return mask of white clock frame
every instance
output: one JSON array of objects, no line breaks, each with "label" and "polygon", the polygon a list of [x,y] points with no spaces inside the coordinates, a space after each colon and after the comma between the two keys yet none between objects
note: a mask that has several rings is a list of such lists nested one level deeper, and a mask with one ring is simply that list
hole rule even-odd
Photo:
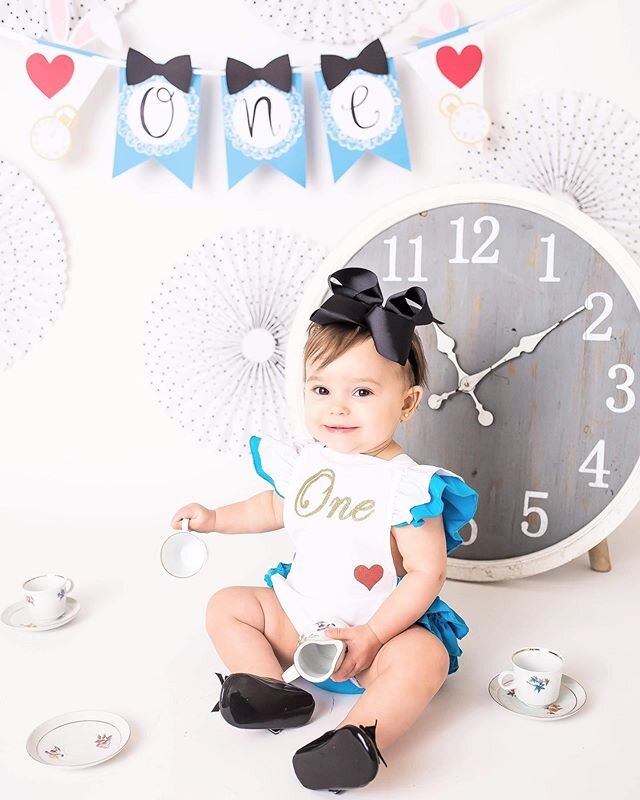
[{"label": "white clock frame", "polygon": [[[433,188],[416,193],[386,207],[366,220],[339,244],[321,264],[302,297],[292,326],[287,353],[285,380],[287,401],[295,439],[306,441],[311,440],[304,426],[303,401],[303,351],[310,316],[326,293],[328,275],[345,266],[362,247],[379,233],[394,224],[417,213],[452,204],[478,202],[514,206],[540,214],[566,227],[592,246],[618,274],[635,302],[640,320],[640,269],[632,257],[612,235],[585,214],[563,202],[536,191],[515,186],[479,182],[470,184],[455,184]],[[538,552],[510,558],[481,562],[456,558],[448,558],[448,577],[459,580],[492,581],[534,575],[557,567],[585,553],[608,537],[628,516],[640,500],[640,456],[627,480],[605,508],[586,525],[567,538]]]}]

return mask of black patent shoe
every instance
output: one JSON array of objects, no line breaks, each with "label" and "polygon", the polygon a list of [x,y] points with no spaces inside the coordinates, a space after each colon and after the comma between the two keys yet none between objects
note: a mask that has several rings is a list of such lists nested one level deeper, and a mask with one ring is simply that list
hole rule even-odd
[{"label": "black patent shoe", "polygon": [[341,793],[348,789],[363,787],[376,777],[380,761],[387,766],[376,744],[375,737],[376,722],[374,726],[361,726],[349,725],[329,731],[297,750],[293,757],[293,768],[298,779],[303,786],[310,789],[325,789],[337,794]]},{"label": "black patent shoe", "polygon": [[233,673],[225,678],[217,672],[221,684],[220,699],[211,711],[219,712],[225,721],[238,728],[257,729],[267,729],[278,734],[282,729],[302,726],[310,720],[315,707],[315,701],[310,693],[292,684],[246,673]]}]

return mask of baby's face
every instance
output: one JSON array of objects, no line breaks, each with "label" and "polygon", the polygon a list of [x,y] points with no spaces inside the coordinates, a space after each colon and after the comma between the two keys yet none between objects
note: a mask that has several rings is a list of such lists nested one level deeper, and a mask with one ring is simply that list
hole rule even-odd
[{"label": "baby's face", "polygon": [[376,453],[393,439],[394,432],[401,418],[403,402],[409,392],[403,368],[398,364],[383,357],[376,350],[372,339],[366,339],[348,350],[325,367],[320,369],[318,361],[309,361],[305,366],[305,420],[308,432],[317,440],[331,449],[346,453]]}]

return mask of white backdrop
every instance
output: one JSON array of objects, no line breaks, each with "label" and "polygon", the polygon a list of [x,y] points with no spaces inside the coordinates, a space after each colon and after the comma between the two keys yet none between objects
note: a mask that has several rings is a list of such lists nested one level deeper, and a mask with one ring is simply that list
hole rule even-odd
[{"label": "white backdrop", "polygon": [[[26,170],[43,191],[60,219],[68,246],[69,286],[61,316],[42,343],[0,377],[0,603],[3,607],[20,598],[20,582],[43,571],[59,571],[74,577],[84,616],[46,641],[25,640],[22,659],[0,657],[3,714],[15,722],[11,736],[0,735],[0,772],[3,754],[18,774],[28,774],[22,744],[31,728],[51,714],[85,706],[140,710],[137,726],[158,720],[157,691],[168,692],[185,658],[208,658],[209,650],[202,632],[202,610],[212,590],[227,583],[260,582],[265,569],[290,554],[284,535],[209,538],[210,561],[203,573],[188,582],[173,581],[159,569],[158,551],[174,509],[191,499],[218,506],[267,487],[236,459],[217,457],[192,442],[162,410],[144,376],[142,345],[145,317],[159,282],[188,248],[232,225],[289,226],[328,248],[380,206],[417,190],[456,178],[458,144],[434,133],[442,129],[437,111],[421,109],[422,82],[399,58],[398,69],[406,106],[412,173],[379,159],[361,162],[334,186],[313,92],[309,92],[309,187],[305,190],[279,173],[259,171],[227,191],[218,89],[205,82],[194,191],[189,190],[163,168],[150,162],[112,180],[116,94],[116,71],[108,70],[81,111],[72,156],[59,163],[44,162],[31,153],[18,45],[0,39],[0,109],[0,155]],[[536,88],[569,88],[601,94],[640,116],[636,44],[625,31],[627,3],[604,0],[543,0],[534,10],[510,18],[487,30],[486,102],[490,110]],[[317,63],[321,52],[338,50],[286,38],[259,21],[242,2],[185,0],[178,3],[136,0],[120,17],[125,41],[158,61],[189,51],[196,66],[223,66],[227,54],[259,65],[286,51],[295,63]],[[460,0],[464,22],[498,14],[509,0]],[[451,586],[446,600],[465,595],[460,611],[471,608],[477,586]],[[613,536],[612,549],[637,526],[638,512]],[[398,33],[384,40],[390,51],[401,49],[405,41]]]}]

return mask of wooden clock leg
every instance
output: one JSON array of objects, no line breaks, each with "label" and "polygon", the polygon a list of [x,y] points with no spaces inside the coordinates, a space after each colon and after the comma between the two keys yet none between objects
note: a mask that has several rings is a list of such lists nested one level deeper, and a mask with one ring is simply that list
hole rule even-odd
[{"label": "wooden clock leg", "polygon": [[611,570],[611,564],[607,539],[605,538],[604,540],[589,550],[589,556],[590,566],[592,570],[600,572],[607,572]]}]

